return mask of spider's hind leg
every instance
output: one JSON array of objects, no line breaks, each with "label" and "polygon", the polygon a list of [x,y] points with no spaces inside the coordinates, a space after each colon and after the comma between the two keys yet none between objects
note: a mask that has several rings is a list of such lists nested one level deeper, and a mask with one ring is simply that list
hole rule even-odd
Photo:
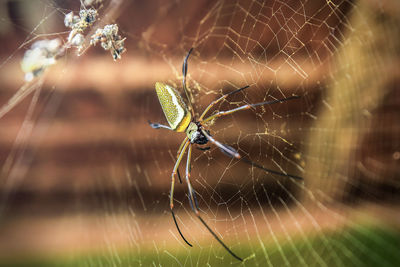
[{"label": "spider's hind leg", "polygon": [[235,258],[240,261],[244,260],[238,256],[220,239],[217,235],[208,225],[203,219],[200,214],[197,200],[196,195],[196,193],[193,188],[190,181],[190,174],[191,166],[190,168],[191,156],[191,146],[189,146],[187,156],[186,175],[186,179],[188,187],[189,195],[189,202],[193,211],[196,216],[207,229],[213,236],[221,245],[223,247],[224,247],[227,252]]},{"label": "spider's hind leg", "polygon": [[171,127],[157,123],[153,123],[150,121],[148,121],[148,124],[154,129],[164,128],[169,130],[173,130]]},{"label": "spider's hind leg", "polygon": [[[170,209],[174,222],[179,233],[183,240],[191,247],[192,247],[191,243],[188,242],[182,233],[177,223],[177,221],[173,210],[174,208],[173,198],[174,192],[175,178],[175,174],[179,173],[178,172],[179,165],[186,150],[189,144],[189,142],[188,141],[184,141],[184,144],[182,148],[181,149],[174,167],[173,171],[171,175],[171,180],[170,199]],[[178,177],[179,177],[180,180],[180,174]]]}]

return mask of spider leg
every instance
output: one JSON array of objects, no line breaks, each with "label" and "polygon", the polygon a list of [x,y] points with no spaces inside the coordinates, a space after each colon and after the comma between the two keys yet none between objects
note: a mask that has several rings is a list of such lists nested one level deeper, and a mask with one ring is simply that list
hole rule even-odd
[{"label": "spider leg", "polygon": [[180,235],[185,242],[187,244],[191,247],[193,246],[186,240],[181,231],[179,227],[178,226],[177,221],[175,217],[175,215],[173,211],[174,210],[170,210],[175,224],[178,231]]},{"label": "spider leg", "polygon": [[[169,127],[158,123],[151,123],[149,120],[148,122],[151,127],[155,129],[164,128],[169,130],[173,130]],[[178,157],[180,153],[182,148],[185,143],[187,139],[187,136],[183,142],[182,142],[178,151],[177,153]],[[177,173],[178,177],[180,183],[182,184],[182,180],[179,172],[179,169],[177,169]],[[175,220],[175,217],[174,218]]]},{"label": "spider leg", "polygon": [[[164,128],[169,130],[173,130],[168,126],[167,126],[157,123],[152,123],[149,121],[148,120],[149,125],[153,128],[155,129]],[[187,141],[188,137],[187,136],[181,144],[179,149],[178,150],[177,155],[178,157],[180,153],[182,148],[186,141]],[[179,181],[182,185],[182,180],[179,171],[179,169],[177,169],[177,173]],[[174,219],[175,221],[175,216]]]},{"label": "spider leg", "polygon": [[183,235],[177,223],[173,209],[174,208],[173,199],[174,189],[175,179],[175,175],[177,172],[178,168],[180,164],[184,154],[189,144],[189,143],[187,140],[186,142],[183,146],[175,164],[173,171],[171,175],[171,181],[170,200],[170,209],[174,222],[179,233],[184,241],[191,247],[193,246],[186,240],[186,239]]},{"label": "spider leg", "polygon": [[181,152],[186,142],[187,140],[188,142],[188,138],[187,135],[181,144],[177,152],[177,157],[179,157],[179,155]]},{"label": "spider leg", "polygon": [[216,104],[230,95],[235,94],[243,90],[248,88],[250,86],[248,85],[233,91],[225,94],[219,98],[211,102],[203,112],[199,119],[200,123],[201,122],[203,118],[210,109]]},{"label": "spider leg", "polygon": [[178,168],[177,170],[177,174],[180,184],[182,184],[182,181],[181,176]]},{"label": "spider leg", "polygon": [[[188,139],[187,135],[181,144],[177,152],[177,158],[178,158],[180,154],[183,147]],[[179,171],[179,167],[177,170],[177,173],[180,184],[182,184],[182,181],[181,176]]]},{"label": "spider leg", "polygon": [[194,118],[194,110],[192,105],[190,96],[186,85],[186,81],[187,71],[188,67],[187,62],[190,55],[193,50],[193,48],[191,48],[188,53],[184,60],[182,67],[183,80],[182,81],[183,88],[186,96],[189,107]]},{"label": "spider leg", "polygon": [[303,180],[303,178],[302,177],[290,174],[284,173],[277,171],[266,168],[261,165],[258,164],[246,158],[241,159],[246,163],[260,169],[265,171],[266,172],[271,173],[277,175],[288,177],[297,180]]},{"label": "spider leg", "polygon": [[292,96],[287,98],[269,101],[262,102],[253,104],[248,104],[226,111],[220,111],[210,116],[203,120],[203,122],[207,122],[219,117],[234,113],[235,112],[243,110],[245,110],[259,106],[265,105],[269,105],[277,103],[281,103],[289,100],[296,99],[300,98],[300,96]]},{"label": "spider leg", "polygon": [[157,123],[153,123],[150,121],[148,121],[149,125],[153,128],[155,129],[164,128],[170,130],[174,130],[168,126]]},{"label": "spider leg", "polygon": [[[203,129],[202,128],[202,132],[206,137],[207,139],[219,147],[224,154],[232,158],[235,158],[240,159],[241,157],[239,153],[233,148],[230,146],[221,143],[217,141],[212,137]],[[248,159],[244,158],[241,159],[246,163],[262,170],[266,172],[271,173],[277,175],[283,176],[298,180],[303,180],[303,178],[295,175],[284,173],[270,169],[264,167]]]},{"label": "spider leg", "polygon": [[200,215],[198,204],[196,197],[196,193],[193,188],[190,181],[191,162],[191,158],[192,146],[189,146],[187,155],[186,174],[186,179],[188,187],[189,195],[189,202],[193,211],[198,218],[201,222],[213,236],[232,256],[240,261],[243,261],[243,259],[236,255],[216,234],[208,225],[203,219]]},{"label": "spider leg", "polygon": [[223,144],[216,140],[210,135],[202,128],[201,130],[208,140],[218,147],[223,153],[231,157],[233,157],[239,159],[241,158],[240,154],[234,149],[231,147]]}]

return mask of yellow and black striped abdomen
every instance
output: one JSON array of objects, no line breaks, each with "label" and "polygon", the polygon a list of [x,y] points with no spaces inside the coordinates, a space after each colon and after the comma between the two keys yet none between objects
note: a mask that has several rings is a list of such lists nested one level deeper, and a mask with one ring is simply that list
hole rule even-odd
[{"label": "yellow and black striped abdomen", "polygon": [[161,105],[167,120],[170,126],[174,131],[179,132],[183,132],[187,127],[191,121],[191,114],[188,109],[185,103],[177,91],[172,87],[163,83],[157,82],[155,85],[156,91]]}]

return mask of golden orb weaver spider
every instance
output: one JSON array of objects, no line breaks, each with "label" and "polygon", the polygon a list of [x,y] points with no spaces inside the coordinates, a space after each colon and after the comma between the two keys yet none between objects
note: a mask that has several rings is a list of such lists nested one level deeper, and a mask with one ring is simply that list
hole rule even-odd
[{"label": "golden orb weaver spider", "polygon": [[232,158],[241,159],[245,162],[253,166],[272,174],[289,177],[293,179],[302,180],[301,177],[268,169],[252,161],[242,157],[235,149],[216,140],[212,137],[209,131],[204,128],[203,124],[211,121],[219,117],[234,113],[235,112],[252,108],[259,106],[280,103],[285,101],[299,98],[299,96],[293,96],[283,99],[268,101],[252,104],[248,104],[226,111],[220,111],[204,118],[208,111],[219,102],[229,96],[237,93],[249,87],[248,85],[234,91],[227,93],[210,103],[196,121],[195,116],[190,100],[186,85],[187,66],[187,62],[193,48],[191,48],[185,58],[182,67],[183,78],[182,83],[185,94],[190,108],[187,107],[184,101],[176,89],[164,83],[156,82],[155,86],[158,98],[166,118],[170,126],[149,122],[151,127],[156,129],[163,128],[177,132],[185,132],[186,136],[179,148],[177,152],[177,159],[171,175],[170,204],[170,209],[174,222],[179,233],[183,240],[191,247],[192,246],[183,235],[177,223],[173,209],[174,207],[173,199],[175,179],[175,175],[177,175],[181,184],[182,182],[178,168],[187,149],[186,175],[185,176],[188,188],[188,197],[191,208],[195,215],[213,236],[232,256],[240,261],[244,261],[232,251],[217,235],[208,225],[200,215],[196,193],[191,184],[190,180],[192,144],[204,145],[210,142],[217,146],[224,154]]}]

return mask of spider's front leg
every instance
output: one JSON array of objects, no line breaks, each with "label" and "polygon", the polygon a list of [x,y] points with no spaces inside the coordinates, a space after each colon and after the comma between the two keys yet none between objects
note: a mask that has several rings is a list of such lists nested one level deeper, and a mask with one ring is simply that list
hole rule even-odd
[{"label": "spider's front leg", "polygon": [[188,199],[189,197],[189,202],[193,211],[197,217],[201,222],[213,236],[226,250],[227,252],[240,261],[244,260],[238,256],[229,248],[207,224],[200,215],[199,208],[196,196],[196,193],[193,188],[190,181],[191,162],[191,158],[192,146],[189,146],[187,157],[186,172],[186,180],[188,187],[189,194]]},{"label": "spider's front leg", "polygon": [[214,144],[225,154],[230,157],[240,159],[241,157],[239,153],[233,148],[227,145],[223,144],[216,140],[209,134],[208,134],[206,130],[202,129],[201,130],[202,132],[207,139]]},{"label": "spider's front leg", "polygon": [[213,138],[203,129],[202,130],[203,134],[207,137],[206,138],[220,148],[221,151],[226,155],[232,158],[241,159],[246,163],[250,165],[260,169],[268,173],[274,174],[276,175],[283,176],[297,180],[303,180],[303,178],[302,177],[286,173],[284,173],[270,169],[264,167],[246,158],[242,158],[240,154],[233,148],[227,145],[223,144],[219,142]]},{"label": "spider's front leg", "polygon": [[246,110],[260,106],[266,105],[270,105],[278,103],[281,103],[289,100],[298,99],[301,97],[299,96],[291,96],[283,99],[279,99],[268,101],[252,104],[247,104],[230,110],[224,111],[220,111],[210,116],[203,120],[202,121],[202,122],[206,122],[211,121],[219,117],[228,115],[239,111]]},{"label": "spider's front leg", "polygon": [[182,148],[180,148],[180,152],[172,172],[171,175],[171,180],[170,199],[170,209],[174,222],[179,233],[183,240],[191,247],[193,246],[186,240],[186,239],[183,235],[177,223],[177,221],[173,210],[174,208],[173,198],[174,192],[175,179],[175,175],[178,173],[178,169],[184,154],[190,142],[185,139],[183,143],[184,144]]},{"label": "spider's front leg", "polygon": [[185,58],[182,67],[182,72],[183,76],[182,83],[183,89],[185,93],[187,101],[188,101],[190,111],[194,116],[194,110],[191,102],[191,98],[187,88],[186,81],[188,65],[187,62],[190,55],[193,50],[193,48],[191,48]]}]

